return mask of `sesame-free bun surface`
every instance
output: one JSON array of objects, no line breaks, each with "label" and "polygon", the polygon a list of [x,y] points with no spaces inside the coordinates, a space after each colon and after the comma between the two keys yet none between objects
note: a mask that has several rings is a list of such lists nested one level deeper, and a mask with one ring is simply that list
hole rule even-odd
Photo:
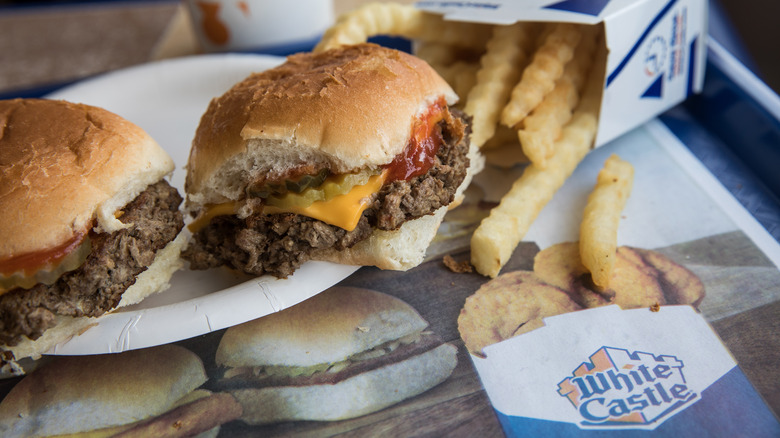
[{"label": "sesame-free bun surface", "polygon": [[131,423],[160,414],[170,409],[174,403],[204,383],[207,378],[201,358],[185,348],[173,345],[164,345],[147,349],[102,355],[58,357],[21,380],[9,393],[0,405],[0,435],[7,437],[43,436],[76,433]]},{"label": "sesame-free bun surface", "polygon": [[343,361],[349,356],[423,330],[428,324],[411,306],[395,297],[367,289],[336,286],[290,308],[228,329],[222,337],[216,355],[217,364],[233,367],[274,365],[289,366],[306,366]]},{"label": "sesame-free bun surface", "polygon": [[85,231],[92,223],[101,231],[113,231],[123,225],[113,217],[115,212],[133,199],[148,186],[174,170],[173,161],[159,145],[139,127],[115,114],[96,107],[62,101],[35,99],[0,100],[0,208],[3,212],[3,223],[0,227],[0,260],[57,246],[66,242],[76,233]]},{"label": "sesame-free bun surface", "polygon": [[200,205],[239,199],[248,183],[262,175],[284,174],[287,170],[303,165],[318,165],[339,173],[387,164],[407,146],[414,118],[441,96],[451,105],[458,99],[449,86],[427,63],[409,54],[371,44],[360,44],[317,53],[304,53],[291,56],[279,67],[249,76],[220,97],[213,100],[202,118],[192,144],[185,187],[191,204]]}]

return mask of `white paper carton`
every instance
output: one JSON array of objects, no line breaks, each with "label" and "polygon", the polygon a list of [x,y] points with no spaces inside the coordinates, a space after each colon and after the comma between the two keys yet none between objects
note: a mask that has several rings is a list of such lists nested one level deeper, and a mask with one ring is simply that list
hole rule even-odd
[{"label": "white paper carton", "polygon": [[419,1],[415,6],[428,11],[440,13],[450,20],[509,24],[519,21],[539,21],[572,22],[587,24],[604,24],[608,52],[599,126],[596,145],[602,145],[648,120],[685,99],[688,95],[700,91],[703,83],[706,49],[707,1],[703,0],[530,0],[523,1],[499,0],[486,2],[446,1]]}]

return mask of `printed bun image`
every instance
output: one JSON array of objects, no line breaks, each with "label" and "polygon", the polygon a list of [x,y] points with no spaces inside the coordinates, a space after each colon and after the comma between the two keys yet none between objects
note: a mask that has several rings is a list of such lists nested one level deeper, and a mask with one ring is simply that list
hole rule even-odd
[{"label": "printed bun image", "polygon": [[469,118],[451,106],[458,100],[451,88],[427,63],[409,54],[371,44],[360,44],[322,52],[294,54],[282,66],[252,75],[212,101],[201,120],[191,147],[186,176],[187,210],[198,217],[189,225],[195,236],[185,255],[194,270],[225,266],[255,275],[270,274],[284,279],[307,260],[323,260],[356,265],[373,265],[383,269],[404,270],[419,265],[448,208],[458,203],[473,174],[483,167],[483,159],[469,141]]},{"label": "printed bun image", "polygon": [[334,287],[303,302],[280,312],[228,329],[221,340],[216,355],[216,364],[227,367],[224,378],[217,382],[219,389],[231,393],[243,406],[242,421],[253,425],[296,420],[333,421],[356,417],[377,411],[424,392],[441,383],[451,374],[457,363],[455,346],[443,342],[437,335],[425,330],[428,325],[412,307],[397,298],[371,290],[346,287]]},{"label": "printed bun image", "polygon": [[0,208],[4,213],[0,234],[0,349],[4,351],[3,361],[9,363],[25,357],[36,356],[94,324],[94,319],[118,307],[137,303],[147,296],[167,287],[171,274],[180,267],[179,255],[185,239],[177,238],[184,222],[179,208],[182,198],[164,178],[174,170],[174,163],[165,151],[139,127],[117,115],[96,107],[54,100],[17,99],[0,101]]},{"label": "printed bun image", "polygon": [[594,285],[587,269],[581,264],[579,242],[564,242],[549,247],[535,254],[533,271],[513,271],[502,274],[484,284],[472,295],[467,298],[458,318],[458,330],[467,348],[473,355],[484,357],[483,348],[543,326],[543,318],[594,307],[616,304],[625,309],[678,304],[688,304],[697,309],[706,294],[700,279],[688,269],[656,251],[623,246],[618,248],[609,288],[602,290]]},{"label": "printed bun image", "polygon": [[210,392],[199,388],[207,379],[203,364],[196,355],[185,348],[173,345],[150,348],[103,355],[58,357],[24,377],[10,392],[0,404],[0,435],[6,437],[53,436],[83,434],[87,436],[113,436],[121,433],[125,436],[150,437],[185,437],[208,431],[205,436],[216,436],[219,425],[237,418],[242,409],[230,395]]}]

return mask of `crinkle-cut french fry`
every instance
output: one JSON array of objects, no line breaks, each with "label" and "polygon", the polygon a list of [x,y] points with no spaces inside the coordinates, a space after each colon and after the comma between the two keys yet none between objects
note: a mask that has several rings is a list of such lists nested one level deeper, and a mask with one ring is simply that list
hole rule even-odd
[{"label": "crinkle-cut french fry", "polygon": [[545,42],[548,36],[554,31],[556,27],[555,23],[545,23],[541,28],[538,33],[535,43],[535,50],[542,46]]},{"label": "crinkle-cut french fry", "polygon": [[451,21],[445,20],[441,15],[433,14],[427,14],[425,17],[426,24],[420,29],[415,29],[415,32],[410,32],[406,35],[402,33],[398,36],[404,36],[422,41],[429,41],[446,43],[458,47],[475,51],[481,54],[485,49],[486,45],[492,34],[493,24]]},{"label": "crinkle-cut french fry", "polygon": [[333,26],[327,29],[322,39],[315,47],[314,52],[322,51],[344,45],[358,44],[367,41],[369,37],[379,35],[393,35],[426,41],[444,42],[457,46],[480,48],[484,46],[489,36],[490,25],[475,23],[445,21],[441,15],[426,12],[411,5],[388,2],[389,3],[369,3],[341,15]]},{"label": "crinkle-cut french fry", "polygon": [[553,154],[553,143],[561,134],[563,126],[571,119],[573,109],[580,100],[576,88],[572,82],[561,77],[557,82],[552,92],[548,94],[532,113],[523,120],[523,128],[516,132],[523,151],[530,161],[541,167],[546,167],[547,159]]},{"label": "crinkle-cut french fry", "polygon": [[594,141],[597,125],[597,119],[594,113],[578,110],[568,125],[564,128],[562,138],[555,143],[555,151],[546,169],[530,164],[501,201],[480,224],[473,234],[471,241],[471,262],[479,273],[491,277],[496,277],[543,208],[571,174],[590,149]]},{"label": "crinkle-cut french fry", "polygon": [[[606,70],[606,65],[607,51],[606,46],[603,42],[597,43],[593,62],[582,90],[580,102],[577,107],[577,111],[589,112],[598,116],[600,112],[600,106],[603,93]],[[602,32],[599,38],[600,40],[604,37]]]},{"label": "crinkle-cut french fry", "polygon": [[525,154],[532,162],[539,166],[544,167],[547,160],[553,152],[553,144],[560,136],[563,127],[571,118],[573,110],[579,102],[581,92],[593,62],[593,56],[596,46],[599,28],[595,26],[583,26],[582,37],[572,60],[566,64],[562,75],[556,82],[554,88],[530,114],[522,120],[522,128],[517,131],[518,138]]},{"label": "crinkle-cut french fry", "polygon": [[592,281],[597,287],[603,290],[609,288],[616,257],[618,228],[622,211],[630,194],[633,182],[634,170],[632,165],[613,154],[607,160],[597,176],[597,182],[586,203],[580,229],[579,249],[581,261],[591,274]]},{"label": "crinkle-cut french fry", "polygon": [[470,48],[457,47],[446,43],[415,40],[412,47],[414,55],[433,65],[448,66],[460,62],[469,63],[479,65],[479,60],[485,51],[484,47],[478,50]]},{"label": "crinkle-cut french fry", "polygon": [[581,25],[566,23],[555,24],[555,28],[547,37],[544,43],[535,53],[531,62],[523,72],[521,79],[512,90],[510,100],[503,110],[500,121],[507,126],[514,127],[524,119],[543,99],[545,95],[552,91],[558,78],[562,75],[565,64],[571,60],[581,37]]},{"label": "crinkle-cut french fry", "polygon": [[458,48],[451,45],[439,42],[422,41],[415,44],[414,49],[414,54],[421,59],[432,65],[446,66],[452,64],[461,59],[460,52]]},{"label": "crinkle-cut french fry", "polygon": [[[582,26],[582,36],[572,59],[565,69],[564,70],[563,76],[572,82],[576,89],[580,92],[582,91],[584,84],[588,77],[591,69],[594,64],[594,58],[601,36],[601,28],[598,24],[597,25]],[[570,69],[569,64],[572,64]]]},{"label": "crinkle-cut french fry", "polygon": [[514,143],[506,143],[502,146],[498,146],[485,149],[483,147],[483,156],[484,154],[486,164],[501,169],[509,169],[517,165],[529,163],[529,159],[524,155],[521,148],[516,143],[516,138],[513,132],[512,141]]},{"label": "crinkle-cut french fry", "polygon": [[450,65],[444,65],[430,64],[461,98],[457,105],[462,108],[466,101],[462,96],[467,96],[476,83],[477,79],[477,72],[479,69],[479,64],[462,61],[457,61]]},{"label": "crinkle-cut french fry", "polygon": [[562,136],[554,145],[555,151],[547,167],[543,168],[530,164],[501,201],[481,223],[472,236],[471,243],[471,263],[479,273],[492,277],[496,277],[541,210],[570,175],[588,152],[595,140],[606,65],[606,51],[605,47],[596,53],[596,65],[600,68],[593,68],[589,75],[579,104],[570,122],[564,127]]},{"label": "crinkle-cut french fry", "polygon": [[467,97],[464,112],[472,116],[472,142],[480,147],[494,135],[502,110],[509,98],[513,84],[517,83],[524,67],[527,63],[529,49],[536,31],[536,25],[532,23],[517,23],[509,26],[495,26],[493,36],[487,44],[487,49],[480,61],[481,67],[476,76],[476,84]]},{"label": "crinkle-cut french fry", "polygon": [[366,42],[369,37],[381,34],[387,34],[392,35],[402,33],[409,33],[424,26],[426,13],[410,5],[405,5],[394,3],[369,3],[341,15],[331,27],[327,29],[321,40],[314,48],[315,52],[322,51],[344,45],[356,44]]},{"label": "crinkle-cut french fry", "polygon": [[520,149],[516,132],[512,129],[499,124],[496,126],[496,130],[494,134],[482,147],[483,150],[491,149],[508,145]]}]

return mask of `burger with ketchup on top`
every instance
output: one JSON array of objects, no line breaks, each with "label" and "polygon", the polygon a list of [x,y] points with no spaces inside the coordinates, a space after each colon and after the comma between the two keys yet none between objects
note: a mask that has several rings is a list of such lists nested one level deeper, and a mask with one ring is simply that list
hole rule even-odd
[{"label": "burger with ketchup on top", "polygon": [[470,143],[467,116],[451,107],[458,98],[449,86],[428,64],[412,55],[371,44],[359,44],[317,53],[295,54],[279,67],[250,76],[210,103],[196,132],[186,170],[187,209],[196,217],[189,226],[195,235],[184,256],[195,270],[225,265],[255,275],[270,274],[284,279],[307,260],[324,260],[357,265],[374,265],[383,269],[404,270],[419,265],[448,208],[459,201],[473,174],[482,167],[482,158]]},{"label": "burger with ketchup on top", "polygon": [[120,306],[133,304],[166,286],[172,272],[180,267],[179,255],[185,239],[177,237],[184,224],[179,208],[182,198],[164,179],[174,168],[173,162],[166,152],[142,129],[117,115],[97,107],[54,100],[15,99],[0,101],[0,210],[4,211],[0,231],[0,362],[13,368],[18,359],[37,355],[94,324],[96,318]]}]

